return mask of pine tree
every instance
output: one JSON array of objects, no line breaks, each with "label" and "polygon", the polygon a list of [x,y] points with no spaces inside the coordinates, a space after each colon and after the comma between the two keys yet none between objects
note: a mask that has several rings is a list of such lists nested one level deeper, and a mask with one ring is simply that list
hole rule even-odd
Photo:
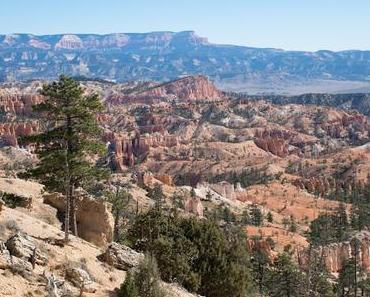
[{"label": "pine tree", "polygon": [[104,176],[108,171],[99,169],[91,161],[92,155],[101,155],[104,151],[104,146],[99,140],[100,129],[95,114],[103,110],[103,106],[97,95],[85,95],[83,90],[79,83],[65,76],[60,76],[59,81],[48,84],[42,88],[41,93],[44,97],[44,102],[33,108],[38,113],[43,125],[41,133],[27,137],[20,140],[36,144],[36,152],[40,161],[36,167],[27,171],[24,176],[38,178],[45,186],[47,190],[56,191],[65,195],[65,241],[68,241],[70,226],[74,235],[78,235],[76,216],[76,204],[75,189],[91,183]]},{"label": "pine tree", "polygon": [[352,253],[351,258],[344,262],[343,266],[339,274],[338,281],[338,296],[342,297],[349,296],[353,297],[359,296],[358,292],[362,289],[361,287],[364,283],[365,278],[364,277],[364,272],[361,266],[359,257],[360,251],[360,242],[358,239],[354,239],[351,243],[352,249]]},{"label": "pine tree", "polygon": [[303,274],[294,263],[290,256],[286,252],[280,254],[270,270],[268,274],[268,280],[267,284],[268,288],[268,296],[273,297],[300,297],[304,295],[303,288],[304,278]]},{"label": "pine tree", "polygon": [[184,209],[184,198],[182,194],[178,192],[175,192],[172,197],[172,202],[175,209]]},{"label": "pine tree", "polygon": [[348,217],[344,203],[340,203],[336,212],[334,215],[335,216],[335,220],[334,220],[336,232],[337,232],[336,237],[338,241],[342,241],[346,239],[346,237],[349,227]]},{"label": "pine tree", "polygon": [[271,212],[269,211],[266,218],[268,219],[266,220],[270,223],[273,223],[273,216]]},{"label": "pine tree", "polygon": [[252,253],[251,258],[251,269],[253,277],[258,289],[258,293],[259,293],[261,297],[265,293],[267,284],[267,275],[270,268],[270,266],[269,268],[270,262],[267,256],[264,252],[260,250],[257,250]]},{"label": "pine tree", "polygon": [[120,218],[122,217],[122,213],[125,208],[128,204],[132,198],[132,196],[129,192],[127,188],[123,188],[117,187],[115,191],[109,191],[105,193],[106,198],[108,202],[112,203],[112,209],[114,220],[114,225],[113,240],[117,242],[119,239],[119,232]]},{"label": "pine tree", "polygon": [[160,184],[156,184],[153,189],[150,189],[148,195],[151,199],[153,199],[155,203],[155,207],[157,210],[161,210],[165,202],[165,197],[164,195],[162,186]]},{"label": "pine tree", "polygon": [[135,282],[134,275],[135,274],[130,271],[128,272],[125,280],[118,292],[117,296],[120,297],[140,297],[139,294],[137,286]]},{"label": "pine tree", "polygon": [[308,251],[308,258],[307,267],[304,268],[306,279],[305,285],[306,285],[305,289],[306,293],[305,296],[310,297],[333,297],[334,295],[333,285],[328,281],[330,275],[327,270],[324,263],[324,259],[322,255],[317,252],[317,250],[313,249],[310,244]]},{"label": "pine tree", "polygon": [[297,224],[293,216],[291,216],[290,219],[289,231],[294,233],[295,231],[296,233],[298,226],[297,228]]},{"label": "pine tree", "polygon": [[118,297],[162,297],[166,296],[166,295],[160,284],[160,277],[157,263],[154,257],[147,255],[144,260],[140,262],[136,270],[129,272],[124,282],[118,292]]},{"label": "pine tree", "polygon": [[250,211],[251,221],[251,223],[255,226],[261,226],[263,223],[263,215],[258,205],[254,204],[253,205]]}]

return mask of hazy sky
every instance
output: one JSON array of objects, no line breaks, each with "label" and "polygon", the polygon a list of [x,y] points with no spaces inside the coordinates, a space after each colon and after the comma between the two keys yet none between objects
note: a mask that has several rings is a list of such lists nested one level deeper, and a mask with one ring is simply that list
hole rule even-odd
[{"label": "hazy sky", "polygon": [[261,47],[274,47],[295,50],[306,50],[329,49],[333,50],[354,49],[365,49],[370,50],[370,0],[0,0],[0,34],[13,33],[51,34],[58,33],[97,33],[167,31],[195,30],[201,36],[208,37],[211,42],[243,45]]}]

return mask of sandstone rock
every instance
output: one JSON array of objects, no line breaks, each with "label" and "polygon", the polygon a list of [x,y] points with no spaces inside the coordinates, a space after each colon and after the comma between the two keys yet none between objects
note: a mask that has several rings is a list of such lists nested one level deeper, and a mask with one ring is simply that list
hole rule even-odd
[{"label": "sandstone rock", "polygon": [[270,243],[266,240],[262,239],[260,240],[248,239],[247,242],[247,247],[250,252],[258,251],[263,253],[269,260],[271,262],[274,260],[277,255],[277,253],[276,252],[272,250]]},{"label": "sandstone rock", "polygon": [[46,256],[37,248],[31,237],[18,233],[8,239],[5,244],[10,253],[12,257],[16,257],[21,259],[25,261],[30,261],[35,252],[36,259],[35,260],[37,265],[46,265],[48,260]]},{"label": "sandstone rock", "polygon": [[0,111],[7,113],[20,114],[24,115],[28,115],[32,114],[32,106],[40,103],[43,101],[43,97],[41,95],[33,93],[24,93],[14,89],[0,89]]},{"label": "sandstone rock", "polygon": [[[79,235],[82,238],[99,246],[105,246],[113,240],[113,230],[114,220],[111,211],[111,204],[94,198],[88,195],[80,193],[76,189],[76,195],[78,195],[77,212],[76,212]],[[65,206],[64,197],[56,193],[44,195],[44,202],[56,208],[61,212],[65,212]]]},{"label": "sandstone rock", "polygon": [[20,274],[28,273],[32,272],[33,269],[31,263],[27,261],[20,258],[14,257],[12,255],[11,260],[11,265],[8,267],[14,272],[16,272]]},{"label": "sandstone rock", "polygon": [[[370,232],[366,231],[362,231],[353,235],[350,240],[345,242],[337,243],[330,244],[326,246],[321,246],[311,251],[311,255],[315,255],[318,257],[322,257],[325,265],[328,271],[332,273],[339,273],[343,266],[346,261],[353,256],[355,249],[355,242],[358,242],[358,260],[361,266],[366,272],[370,274]],[[301,266],[305,268],[308,264],[309,258],[309,250],[305,249],[305,250],[298,251],[298,261]]]},{"label": "sandstone rock", "polygon": [[[177,136],[171,135],[167,132],[161,132],[155,131],[154,133],[142,135],[138,133],[133,137],[131,137],[114,133],[107,133],[104,138],[105,141],[109,142],[110,146],[110,150],[114,153],[113,164],[112,164],[115,169],[123,172],[125,167],[132,167],[136,164],[145,161],[148,157],[150,155],[151,149],[161,147],[169,147],[167,148],[176,147],[182,140]],[[147,131],[150,128],[146,127]],[[154,130],[151,127],[150,130]]]},{"label": "sandstone rock", "polygon": [[200,197],[196,197],[198,196],[194,197],[189,197],[185,203],[184,208],[186,212],[193,214],[198,217],[200,217],[202,218],[204,214],[204,208],[201,202],[201,201]]},{"label": "sandstone rock", "polygon": [[109,264],[109,265],[113,266],[118,269],[123,270],[127,270],[138,265],[140,261],[144,258],[143,254],[137,252],[126,246],[121,245],[117,243],[111,243],[108,247],[106,251],[102,254],[98,256],[98,259]]},{"label": "sandstone rock", "polygon": [[76,35],[68,34],[64,35],[63,35],[61,39],[56,43],[55,48],[56,49],[78,49],[83,47],[83,43],[81,39]]},{"label": "sandstone rock", "polygon": [[224,181],[217,184],[211,184],[209,185],[211,189],[218,193],[220,195],[232,201],[235,201],[236,199],[236,192],[239,191],[240,191],[241,187],[239,183],[239,187],[236,189],[234,185],[229,183],[225,181]]},{"label": "sandstone rock", "polygon": [[135,92],[132,94],[127,95],[123,94],[114,96],[107,99],[110,103],[118,104],[126,102],[133,102],[150,103],[154,102],[153,100],[177,99],[191,101],[216,101],[225,98],[225,94],[216,88],[216,86],[205,77],[200,75],[198,76],[191,76],[183,78],[153,87],[143,91]]},{"label": "sandstone rock", "polygon": [[0,242],[0,269],[10,269],[14,272],[21,272],[19,273],[27,272],[31,272],[32,270],[32,266],[29,262],[17,257],[12,256],[6,246],[3,242]]},{"label": "sandstone rock", "polygon": [[50,274],[45,271],[44,270],[43,275],[43,276],[45,280],[46,290],[48,292],[48,296],[51,297],[67,296],[71,296],[73,295],[72,290],[70,290],[64,281],[57,279],[55,275],[51,273]]},{"label": "sandstone rock", "polygon": [[18,146],[18,137],[25,136],[29,135],[39,130],[39,126],[38,122],[25,122],[23,123],[8,123],[0,124],[0,146]]},{"label": "sandstone rock", "polygon": [[94,293],[96,292],[96,288],[94,287],[94,283],[91,278],[88,272],[81,268],[68,268],[66,271],[66,277],[75,287],[80,288],[82,287],[84,292],[90,293]]},{"label": "sandstone rock", "polygon": [[172,176],[164,174],[156,174],[154,177],[158,180],[162,182],[164,184],[169,186],[173,186],[174,184]]},{"label": "sandstone rock", "polygon": [[2,242],[0,242],[0,269],[8,269],[11,263],[11,257],[10,253],[7,249],[4,243]]}]

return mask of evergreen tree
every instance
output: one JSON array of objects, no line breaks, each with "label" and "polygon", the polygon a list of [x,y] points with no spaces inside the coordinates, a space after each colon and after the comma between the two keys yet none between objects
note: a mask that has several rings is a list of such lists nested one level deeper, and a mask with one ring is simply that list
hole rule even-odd
[{"label": "evergreen tree", "polygon": [[209,191],[207,191],[206,196],[206,200],[208,201],[212,201],[212,193]]},{"label": "evergreen tree", "polygon": [[290,219],[289,231],[294,233],[295,232],[297,231],[297,224],[293,216],[291,216]]},{"label": "evergreen tree", "polygon": [[157,262],[152,256],[146,256],[142,262],[140,262],[138,267],[133,272],[129,272],[125,281],[122,285],[118,293],[118,297],[165,297],[166,295],[160,284],[160,279]]},{"label": "evergreen tree", "polygon": [[304,278],[303,274],[294,263],[289,254],[285,253],[280,254],[270,270],[268,274],[268,279],[267,283],[268,289],[268,296],[273,297],[299,297],[304,296],[303,286],[304,282]]},{"label": "evergreen tree", "polygon": [[343,206],[339,206],[338,210],[332,214],[321,214],[318,218],[311,222],[309,234],[308,234],[311,244],[316,245],[324,245],[335,242],[339,242],[347,239],[350,228],[348,221],[347,215]]},{"label": "evergreen tree", "polygon": [[359,231],[363,230],[368,227],[370,227],[370,205],[367,201],[367,203],[363,202],[358,202],[354,204],[353,204],[351,216],[351,224],[353,228]]},{"label": "evergreen tree", "polygon": [[340,203],[334,215],[335,216],[334,221],[334,227],[336,231],[337,232],[336,237],[338,241],[342,241],[346,239],[349,227],[348,217],[347,215],[346,208],[344,203]]},{"label": "evergreen tree", "polygon": [[306,283],[305,281],[306,286],[305,288],[306,294],[303,296],[312,297],[333,297],[334,293],[333,286],[328,280],[330,276],[326,269],[324,262],[323,264],[323,259],[322,255],[320,255],[310,246],[308,250],[308,265],[304,268]]},{"label": "evergreen tree", "polygon": [[270,267],[270,262],[267,256],[263,251],[260,250],[256,250],[252,253],[251,258],[251,269],[254,281],[255,282],[259,293],[261,297],[265,292],[266,294],[267,284],[267,277]]},{"label": "evergreen tree", "polygon": [[[352,297],[359,296],[359,292],[361,289],[361,284],[367,284],[363,282],[365,279],[363,270],[361,266],[359,257],[360,249],[360,242],[358,239],[354,239],[351,243],[352,247],[352,253],[351,258],[344,262],[343,266],[339,274],[338,281],[338,296],[343,297],[347,296]],[[366,285],[364,288],[366,289]]]},{"label": "evergreen tree", "polygon": [[271,212],[269,211],[266,217],[266,218],[269,223],[273,223],[273,216]]},{"label": "evergreen tree", "polygon": [[180,193],[176,192],[175,192],[172,197],[173,206],[177,209],[184,209],[185,205],[184,204],[184,198]]},{"label": "evergreen tree", "polygon": [[127,274],[126,278],[124,282],[121,286],[118,292],[117,296],[120,297],[140,297],[134,274],[132,271],[128,271]]},{"label": "evergreen tree", "polygon": [[249,213],[249,209],[248,211],[247,209],[243,211],[240,217],[240,223],[243,225],[247,225],[251,224],[251,218]]},{"label": "evergreen tree", "polygon": [[162,186],[159,184],[155,184],[154,188],[149,190],[148,193],[148,197],[155,201],[155,207],[157,210],[161,210],[162,209],[165,202],[165,195],[164,195]]},{"label": "evergreen tree", "polygon": [[190,192],[191,197],[194,198],[196,197],[196,194],[194,188],[192,188]]},{"label": "evergreen tree", "polygon": [[157,260],[162,279],[169,282],[175,281],[189,290],[208,297],[245,297],[252,287],[249,268],[249,259],[246,247],[246,239],[244,233],[238,231],[229,224],[222,230],[215,221],[207,220],[199,220],[195,218],[185,218],[177,216],[170,216],[163,211],[159,211],[154,208],[147,213],[139,215],[127,234],[133,248],[153,254]]},{"label": "evergreen tree", "polygon": [[112,203],[112,209],[114,220],[114,225],[113,240],[117,242],[119,239],[120,221],[120,217],[121,219],[124,209],[125,209],[132,198],[132,196],[129,192],[127,188],[122,188],[118,186],[117,186],[115,191],[109,191],[105,193],[106,198],[108,202]]},{"label": "evergreen tree", "polygon": [[258,205],[254,204],[253,203],[251,210],[250,209],[251,223],[255,226],[261,226],[263,223],[263,215]]},{"label": "evergreen tree", "polygon": [[339,297],[354,296],[355,286],[355,276],[357,273],[356,269],[356,265],[354,260],[353,258],[348,260],[344,263],[342,268],[339,274],[338,281],[338,295]]},{"label": "evergreen tree", "polygon": [[65,76],[60,76],[59,81],[43,86],[41,93],[45,97],[44,102],[34,107],[42,122],[42,128],[41,133],[22,139],[36,145],[36,152],[40,161],[35,168],[29,169],[25,176],[39,179],[45,186],[47,190],[56,191],[65,195],[65,238],[67,242],[70,226],[74,235],[78,235],[76,216],[76,204],[75,189],[95,181],[108,172],[95,167],[90,158],[95,154],[103,154],[105,146],[99,141],[100,129],[95,115],[104,109],[98,95],[85,95],[83,90],[79,83]]}]

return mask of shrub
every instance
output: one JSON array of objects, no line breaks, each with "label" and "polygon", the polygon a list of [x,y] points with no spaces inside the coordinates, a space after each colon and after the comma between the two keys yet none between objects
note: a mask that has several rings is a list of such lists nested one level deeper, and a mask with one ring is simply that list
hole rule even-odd
[{"label": "shrub", "polygon": [[244,233],[234,227],[228,226],[223,230],[214,221],[200,220],[193,218],[182,218],[175,215],[171,216],[155,209],[151,209],[148,213],[139,215],[136,221],[128,232],[129,241],[134,249],[153,254],[157,260],[160,273],[163,280],[170,282],[176,282],[189,290],[206,296],[219,297],[238,297],[245,296],[250,288],[249,259],[246,248]]},{"label": "shrub", "polygon": [[150,256],[146,256],[142,262],[139,265],[136,270],[128,273],[125,281],[122,285],[118,293],[118,297],[163,297],[166,295],[160,284],[160,279],[157,262],[154,257]]},{"label": "shrub", "polygon": [[25,205],[24,204],[24,199],[21,197],[14,194],[8,193],[4,193],[3,192],[2,199],[7,207],[12,208],[14,208]]}]

